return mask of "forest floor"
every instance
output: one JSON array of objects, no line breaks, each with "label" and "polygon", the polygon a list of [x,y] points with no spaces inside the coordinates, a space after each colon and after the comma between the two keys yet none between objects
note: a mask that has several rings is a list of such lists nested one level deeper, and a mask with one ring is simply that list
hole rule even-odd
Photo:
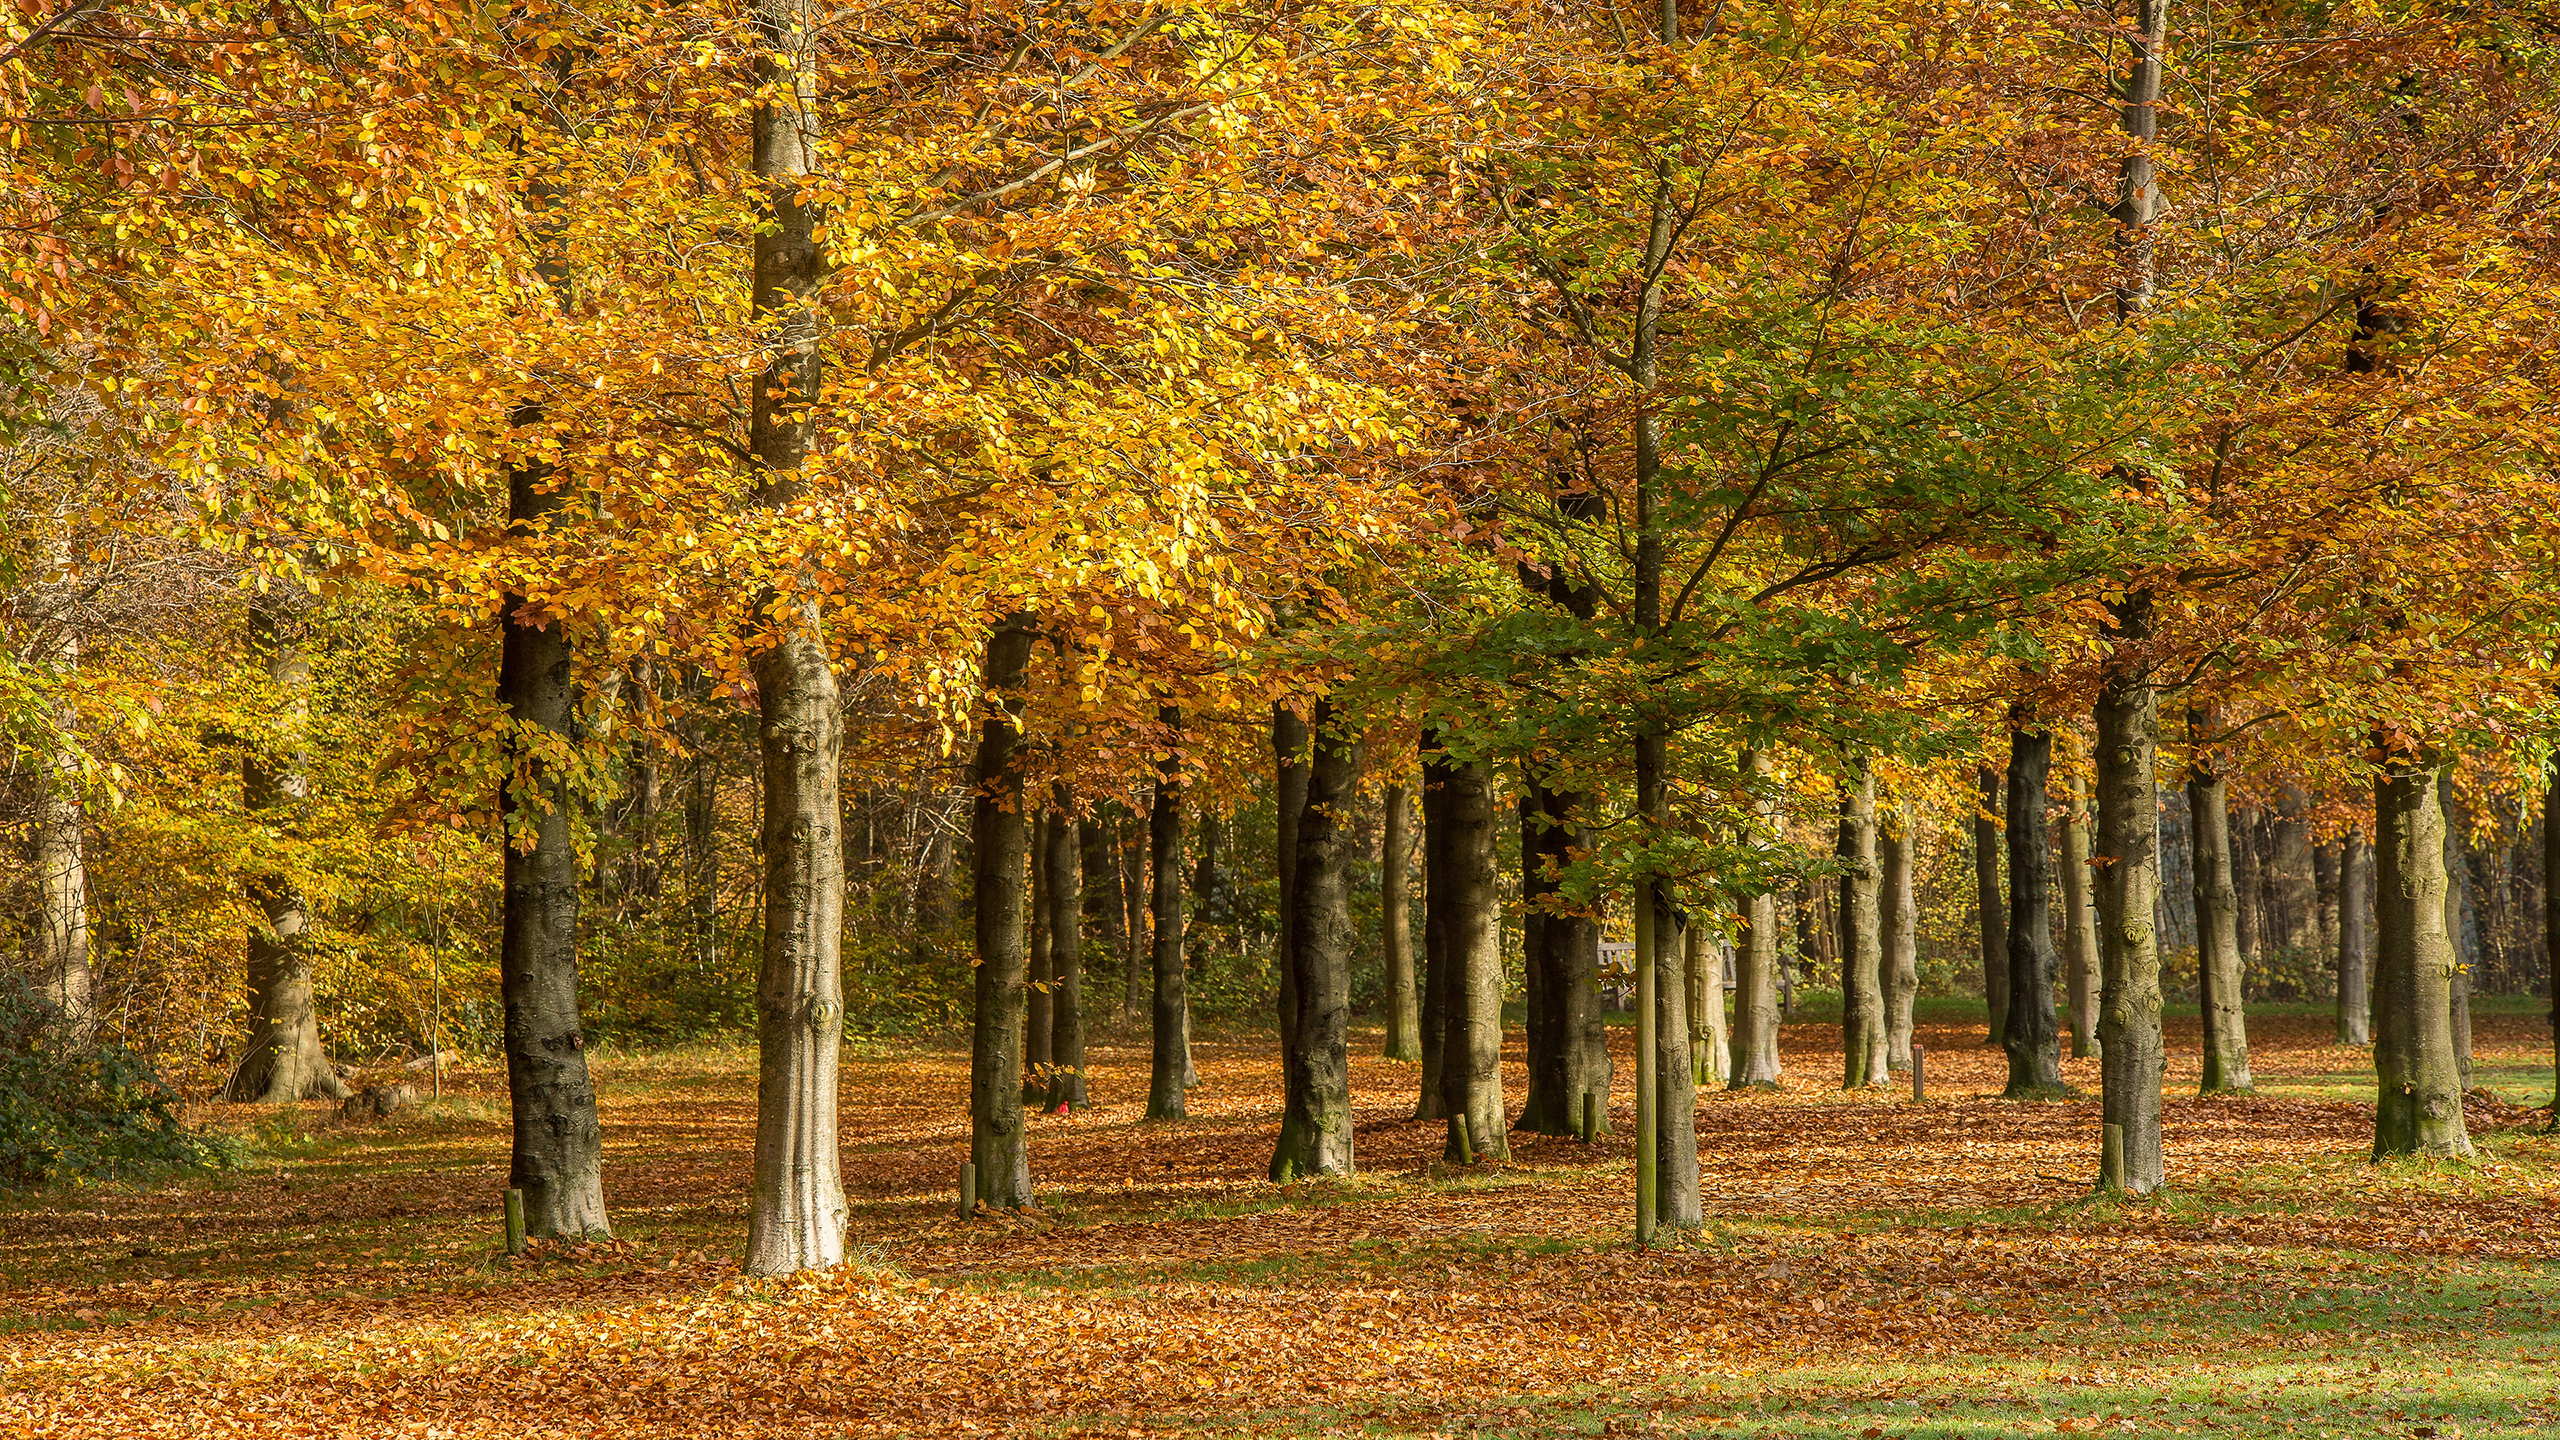
[{"label": "forest floor", "polygon": [[[282,1117],[208,1105],[194,1116],[263,1146],[251,1168],[144,1188],[91,1188],[0,1208],[0,1435],[659,1436],[1408,1436],[1691,1435],[1932,1440],[2059,1433],[2240,1436],[2560,1436],[2560,1146],[2523,1107],[2549,1100],[2550,1032],[2529,1001],[2482,1002],[2475,1161],[2369,1164],[2372,1070],[2309,1006],[2252,1016],[2256,1099],[2196,1099],[2196,1021],[2172,1016],[2167,1197],[2135,1204],[2095,1198],[2096,1101],[2000,1102],[2001,1061],[1951,1004],[1923,1027],[1932,1093],[1837,1091],[1837,1028],[1809,1019],[1786,1028],[1784,1090],[1700,1100],[1706,1228],[1648,1255],[1630,1245],[1632,1096],[1622,1031],[1616,1134],[1595,1145],[1516,1136],[1512,1161],[1453,1172],[1439,1163],[1443,1127],[1409,1121],[1416,1068],[1364,1056],[1356,1066],[1358,1180],[1273,1187],[1263,1179],[1280,1099],[1268,1040],[1203,1041],[1189,1123],[1142,1124],[1145,1048],[1125,1035],[1094,1049],[1092,1111],[1030,1121],[1039,1216],[959,1222],[950,1208],[966,1128],[964,1052],[850,1049],[843,1077],[844,1153],[858,1263],[826,1276],[756,1283],[737,1276],[754,1113],[753,1049],[598,1054],[615,1240],[506,1258],[497,1233],[508,1142],[500,1074],[468,1070],[424,1111],[357,1126],[316,1105]],[[1525,1084],[1516,1034],[1505,1086],[1515,1106]],[[2069,1079],[2095,1090],[2095,1061],[2067,1062]]]}]

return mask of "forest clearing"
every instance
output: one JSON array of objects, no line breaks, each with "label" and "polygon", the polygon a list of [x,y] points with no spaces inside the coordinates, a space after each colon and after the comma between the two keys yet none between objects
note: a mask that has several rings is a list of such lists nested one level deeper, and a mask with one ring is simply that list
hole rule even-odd
[{"label": "forest clearing", "polygon": [[[2063,1433],[2269,1437],[2560,1434],[2560,1283],[2548,1230],[2560,1208],[2560,1144],[2518,1102],[2548,1089],[2541,1017],[2505,1010],[2479,1018],[2481,1156],[2370,1165],[2370,1067],[2302,1014],[2257,1015],[2260,1096],[2172,1100],[2165,1129],[2179,1187],[2160,1203],[2092,1198],[2086,1166],[2095,1101],[2007,1102],[1977,1024],[1923,1022],[1932,1096],[1848,1097],[1820,1084],[1704,1095],[1698,1111],[1706,1227],[1650,1254],[1628,1245],[1630,1093],[1620,1086],[1617,1136],[1516,1141],[1511,1162],[1466,1169],[1441,1162],[1439,1125],[1410,1120],[1413,1066],[1368,1057],[1355,1070],[1361,1176],[1272,1187],[1258,1171],[1279,1111],[1264,1041],[1203,1041],[1191,1120],[1143,1122],[1144,1050],[1096,1046],[1091,1110],[1032,1122],[1041,1209],[993,1226],[953,1220],[953,1175],[965,1144],[965,1052],[848,1055],[843,1075],[853,1263],[792,1281],[738,1278],[753,1119],[751,1054],[713,1048],[597,1059],[617,1240],[504,1256],[495,1198],[506,1180],[501,1086],[485,1068],[449,1077],[447,1101],[368,1127],[302,1114],[313,1135],[236,1174],[1,1211],[0,1433],[38,1435],[607,1436],[611,1435],[1438,1436],[1652,1435],[1982,1437]],[[1829,1025],[1788,1026],[1788,1063],[1821,1066]],[[2193,1021],[2171,1024],[2172,1049],[2193,1076]]]}]

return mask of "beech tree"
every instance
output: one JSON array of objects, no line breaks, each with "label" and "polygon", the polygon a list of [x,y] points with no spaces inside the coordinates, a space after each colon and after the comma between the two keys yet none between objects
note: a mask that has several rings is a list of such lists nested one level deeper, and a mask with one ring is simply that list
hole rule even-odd
[{"label": "beech tree", "polygon": [[2051,853],[2047,835],[2052,734],[2021,710],[2012,713],[2011,756],[2006,779],[2006,824],[2009,864],[2009,982],[2004,1046],[2008,1062],[2007,1098],[2052,1096],[2062,1090],[2059,1035],[2055,1022],[2055,983],[2059,966],[2048,916],[2052,902]]},{"label": "beech tree", "polygon": [[1351,952],[1357,938],[1348,909],[1347,864],[1351,842],[1351,808],[1356,796],[1361,760],[1359,739],[1340,732],[1339,718],[1329,697],[1317,698],[1306,726],[1311,742],[1302,810],[1291,830],[1296,850],[1288,862],[1293,874],[1284,960],[1290,982],[1281,991],[1295,1006],[1284,1018],[1285,1110],[1269,1174],[1275,1182],[1320,1175],[1348,1176],[1354,1167],[1347,1042]]},{"label": "beech tree", "polygon": [[2466,1155],[2472,1152],[2463,1111],[2459,1060],[2455,1050],[2451,1010],[2455,958],[2445,924],[2448,878],[2443,864],[2444,822],[2437,786],[2441,756],[2395,749],[2387,736],[2377,736],[2375,748],[2385,756],[2375,786],[2377,955],[2375,980],[2374,1049],[2378,1091],[2373,1152],[2376,1158],[2399,1154]]}]

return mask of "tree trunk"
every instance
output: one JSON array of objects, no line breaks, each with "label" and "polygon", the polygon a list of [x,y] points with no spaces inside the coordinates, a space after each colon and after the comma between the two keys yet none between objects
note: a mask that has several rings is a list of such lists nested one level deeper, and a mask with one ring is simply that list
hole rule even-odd
[{"label": "tree trunk", "polygon": [[2467,863],[2464,840],[2468,819],[2454,792],[2450,762],[2439,771],[2438,794],[2444,833],[2444,867],[2447,877],[2445,926],[2453,961],[2448,1003],[2451,1032],[2460,1086],[2465,1093],[2472,1087],[2473,1055],[2470,1016],[2471,969],[2476,958],[2468,911]]},{"label": "tree trunk", "polygon": [[709,975],[715,964],[717,901],[716,793],[718,781],[716,757],[711,752],[708,727],[698,716],[685,720],[683,735],[688,751],[684,805],[686,913],[685,956],[696,975]]},{"label": "tree trunk", "polygon": [[[838,1169],[837,1070],[843,1023],[840,952],[843,917],[839,694],[814,604],[771,595],[759,609],[773,618],[774,641],[750,660],[758,695],[763,807],[764,933],[758,986],[760,1071],[753,1199],[746,1262],[750,1274],[779,1274],[840,1263],[848,1214]],[[769,352],[751,393],[750,437],[759,501],[777,511],[802,497],[819,393],[821,328],[816,295],[823,272],[819,209],[801,196],[818,144],[816,18],[811,0],[751,0],[762,102],[751,115],[754,161],[769,221],[754,237],[752,304]]]},{"label": "tree trunk", "polygon": [[[2225,781],[2201,752],[2192,763],[2187,786],[2193,832],[2199,943],[2198,972],[2203,1034],[2203,1093],[2248,1092],[2253,1088],[2249,1067],[2241,986],[2244,973],[2237,936],[2238,892],[2231,823],[2225,800]],[[2201,732],[2205,727],[2202,718],[2190,712],[2190,731]]]},{"label": "tree trunk", "polygon": [[2546,784],[2542,820],[2544,979],[2550,1001],[2549,1023],[2553,1034],[2555,1066],[2555,1089],[2551,1108],[2552,1126],[2560,1129],[2560,755],[2553,756]]},{"label": "tree trunk", "polygon": [[[1089,892],[1083,898],[1088,913],[1098,917],[1102,934],[1097,949],[1125,966],[1130,954],[1123,875],[1120,854],[1122,830],[1117,806],[1100,809],[1094,821],[1079,827],[1082,846],[1080,869]],[[1081,987],[1079,993],[1079,1023],[1082,1027]]]},{"label": "tree trunk", "polygon": [[1159,763],[1149,827],[1151,964],[1153,980],[1151,1018],[1151,1070],[1147,1118],[1153,1120],[1187,1119],[1186,1093],[1191,1077],[1183,943],[1185,926],[1182,866],[1184,820],[1180,754],[1175,744],[1183,722],[1179,708],[1161,706],[1158,719],[1168,734],[1166,751]]},{"label": "tree trunk", "polygon": [[1881,839],[1882,886],[1881,916],[1886,1016],[1886,1062],[1889,1069],[1906,1073],[1910,1070],[1916,996],[1919,982],[1917,963],[1918,914],[1914,879],[1918,842],[1909,802],[1897,799]]},{"label": "tree trunk", "polygon": [[[580,881],[568,792],[562,776],[532,744],[519,744],[503,800],[508,841],[504,858],[501,981],[513,1138],[509,1185],[524,1192],[527,1234],[542,1236],[601,1234],[608,1230],[601,1184],[601,1135],[578,1007],[577,930]],[[566,743],[576,722],[571,646],[562,616],[529,614],[524,596],[505,597],[498,696],[515,723]],[[510,528],[536,531],[563,502],[546,466],[510,472]]]},{"label": "tree trunk", "polygon": [[1127,839],[1118,860],[1121,870],[1121,887],[1125,908],[1125,961],[1123,1003],[1123,1020],[1132,1023],[1151,1004],[1153,960],[1152,923],[1152,815],[1148,823]]},{"label": "tree trunk", "polygon": [[[2113,652],[2105,661],[2095,716],[2097,731],[2097,823],[2093,861],[2100,935],[2101,987],[2099,1033],[2103,1082],[2102,1125],[2116,1127],[2122,1144],[2106,1148],[2099,1188],[2138,1196],[2153,1193],[2165,1183],[2160,1124],[2165,1057],[2156,931],[2158,801],[2154,778],[2158,734],[2157,695],[2138,650],[2150,639],[2152,602],[2149,591],[2137,590],[2111,604],[2106,636]],[[2143,62],[2154,99],[2157,94],[2157,60]]]},{"label": "tree trunk", "polygon": [[1284,924],[1283,993],[1295,1000],[1295,1011],[1282,1015],[1286,1073],[1284,1114],[1269,1173],[1275,1183],[1316,1175],[1348,1176],[1355,1170],[1347,1043],[1351,955],[1356,939],[1348,907],[1348,863],[1361,753],[1357,739],[1336,733],[1337,715],[1329,698],[1318,699],[1311,720],[1313,745],[1301,767],[1303,811],[1282,825],[1295,847],[1283,863],[1292,910]]},{"label": "tree trunk", "polygon": [[[1779,995],[1783,940],[1777,895],[1771,891],[1744,897],[1744,927],[1738,952],[1730,1088],[1775,1088],[1782,1074],[1778,1044],[1780,1016]],[[1744,767],[1761,793],[1753,802],[1761,835],[1755,844],[1774,844],[1779,832],[1776,799],[1764,791],[1770,761],[1764,751],[1747,752]]]},{"label": "tree trunk", "polygon": [[2068,781],[2062,884],[2065,909],[2065,965],[2074,1058],[2092,1058],[2099,1053],[2096,1035],[2098,972],[2098,938],[2092,879],[2088,862],[2091,854],[2090,816],[2077,774]]},{"label": "tree trunk", "polygon": [[1596,1096],[1597,1110],[1605,1117],[1612,1075],[1598,976],[1599,925],[1587,914],[1561,913],[1553,906],[1562,889],[1556,874],[1571,863],[1573,852],[1590,844],[1590,835],[1577,824],[1584,797],[1574,793],[1550,791],[1533,772],[1521,804],[1523,966],[1529,994],[1529,1089],[1515,1128],[1540,1135],[1579,1134],[1586,1095]]},{"label": "tree trunk", "polygon": [[1837,852],[1842,866],[1839,933],[1842,956],[1842,1017],[1844,1053],[1844,1090],[1883,1084],[1888,1079],[1886,1025],[1883,1003],[1880,884],[1874,779],[1872,772],[1863,761],[1853,779],[1844,779]]},{"label": "tree trunk", "polygon": [[976,965],[972,1043],[971,1158],[976,1179],[975,1203],[991,1209],[1028,1209],[1036,1206],[1029,1169],[1022,1101],[1023,1059],[1019,1047],[1025,1024],[1027,952],[1025,889],[1030,797],[1022,775],[1021,696],[1036,632],[1032,616],[1017,612],[998,624],[987,637],[983,670],[985,708],[973,776],[976,792],[972,816],[972,876]]},{"label": "tree trunk", "polygon": [[2319,954],[2333,956],[2337,953],[2340,912],[2340,846],[2331,844],[2314,847],[2312,852],[2318,917],[2313,942]]},{"label": "tree trunk", "polygon": [[1983,810],[1975,817],[1974,828],[1978,926],[1988,1018],[1986,1045],[2002,1045],[2007,1021],[2009,963],[2008,908],[2002,894],[2001,875],[2002,842],[1999,823],[1994,817],[2003,813],[2005,803],[2000,772],[1985,766],[1978,774]]},{"label": "tree trunk", "polygon": [[1022,1104],[1043,1105],[1051,1080],[1054,995],[1050,931],[1052,912],[1048,859],[1053,817],[1044,811],[1032,817],[1027,847],[1029,873],[1026,917],[1025,980]]},{"label": "tree trunk", "polygon": [[2267,884],[2274,901],[2270,914],[2273,945],[2290,960],[2299,961],[2310,956],[2317,946],[2319,915],[2309,821],[2305,813],[2310,798],[2289,782],[2280,788],[2277,807],[2268,822]]},{"label": "tree trunk", "polygon": [[[1427,738],[1425,801],[1426,929],[1440,946],[1441,1026],[1438,1115],[1449,1121],[1443,1157],[1460,1164],[1479,1156],[1508,1159],[1507,1120],[1500,1069],[1504,972],[1500,948],[1499,845],[1498,806],[1492,772],[1484,763],[1455,761]],[[1461,1116],[1473,1151],[1461,1143]]]},{"label": "tree trunk", "polygon": [[1382,949],[1386,971],[1387,1016],[1385,1054],[1391,1060],[1418,1061],[1421,1054],[1419,1004],[1412,947],[1408,874],[1413,845],[1410,790],[1400,783],[1387,786],[1384,798],[1385,817],[1381,869]]},{"label": "tree trunk", "polygon": [[[78,720],[68,701],[56,704],[53,720],[61,733],[44,765],[33,819],[30,857],[36,905],[27,942],[28,961],[50,1015],[45,1030],[77,1046],[92,1043],[97,1031],[85,847],[85,806],[81,793],[80,764],[70,739]],[[55,619],[61,633],[55,658],[55,675],[66,684],[79,669],[79,634],[67,606]],[[73,559],[66,541],[55,544],[56,573],[69,577]]]},{"label": "tree trunk", "polygon": [[1425,897],[1419,1084],[1414,1120],[1441,1120],[1449,1118],[1442,1085],[1453,979],[1445,924],[1453,897],[1443,893],[1448,867],[1448,826],[1442,817],[1448,776],[1447,767],[1433,760],[1431,732],[1423,733],[1422,851]]},{"label": "tree trunk", "polygon": [[1082,830],[1075,816],[1073,793],[1061,782],[1052,796],[1056,811],[1048,826],[1046,866],[1048,881],[1051,1006],[1050,1082],[1044,1100],[1045,1108],[1058,1113],[1088,1105],[1084,1050],[1085,1040],[1082,1007]]},{"label": "tree trunk", "polygon": [[1284,702],[1275,702],[1272,719],[1272,739],[1276,769],[1276,839],[1274,851],[1278,906],[1278,951],[1283,960],[1280,970],[1277,1003],[1277,1020],[1284,1061],[1295,1045],[1291,1030],[1300,1007],[1293,988],[1296,982],[1285,958],[1294,952],[1291,928],[1296,916],[1294,897],[1296,877],[1297,831],[1304,814],[1310,778],[1309,729],[1306,720]]},{"label": "tree trunk", "polygon": [[[1640,978],[1651,978],[1650,1073],[1653,1103],[1653,1219],[1658,1226],[1695,1229],[1703,1220],[1699,1165],[1696,1150],[1696,1090],[1689,1052],[1686,987],[1679,957],[1683,955],[1683,917],[1671,906],[1669,886],[1659,877],[1648,877],[1635,891],[1635,904],[1651,906],[1650,936],[1638,931]],[[1648,819],[1648,833],[1658,835],[1669,829],[1664,779],[1665,740],[1659,734],[1639,734],[1636,749],[1636,785],[1639,809]],[[1640,1064],[1646,1047],[1639,1044]]]},{"label": "tree trunk", "polygon": [[[2454,954],[2445,926],[2448,880],[2444,865],[2446,829],[2437,787],[2439,757],[2393,754],[2376,781],[2375,817],[2376,899],[2378,950],[2374,987],[2374,1051],[2378,1088],[2374,1157],[2403,1154],[2461,1155],[2470,1153],[2451,1018]],[[2377,735],[2376,747],[2388,750],[2385,737]]]},{"label": "tree trunk", "polygon": [[[250,1032],[243,1056],[224,1093],[229,1100],[283,1105],[316,1097],[343,1098],[349,1091],[336,1075],[318,1034],[309,956],[303,945],[308,922],[302,898],[289,876],[273,872],[253,878],[249,888],[263,920],[252,924],[246,953],[250,995]],[[243,806],[262,826],[297,827],[310,793],[305,746],[313,674],[280,596],[269,592],[252,599],[250,617],[251,647],[263,658],[279,702],[280,728],[273,747],[253,746],[243,763]]]},{"label": "tree trunk", "polygon": [[2050,731],[2027,726],[2021,711],[2013,715],[2012,750],[2006,785],[2006,825],[2009,883],[2009,1003],[2003,1040],[2008,1062],[2007,1098],[2018,1099],[2055,1095],[2062,1090],[2059,1031],[2055,1021],[2054,993],[2059,964],[2050,923],[2052,902],[2051,861],[2047,829],[2051,743]]},{"label": "tree trunk", "polygon": [[1694,1086],[1703,1086],[1718,1082],[1730,1071],[1731,1059],[1723,980],[1727,953],[1720,943],[1710,940],[1704,926],[1692,923],[1684,933],[1684,954],[1687,989],[1686,1004]]},{"label": "tree trunk", "polygon": [[2340,1044],[2364,1046],[2371,1045],[2371,984],[2368,921],[2373,905],[2371,848],[2360,832],[2350,830],[2340,846],[2339,909],[2337,967],[2337,1037]]},{"label": "tree trunk", "polygon": [[2228,812],[2226,827],[2235,899],[2235,927],[2236,951],[2243,971],[2264,953],[2265,878],[2262,872],[2257,836],[2259,816],[2255,810],[2245,808]]}]

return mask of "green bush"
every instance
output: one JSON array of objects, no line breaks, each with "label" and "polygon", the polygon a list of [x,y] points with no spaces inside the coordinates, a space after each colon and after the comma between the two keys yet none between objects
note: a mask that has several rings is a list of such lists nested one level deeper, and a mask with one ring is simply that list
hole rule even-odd
[{"label": "green bush", "polygon": [[177,1112],[177,1097],[142,1058],[119,1046],[63,1043],[45,1034],[52,1011],[14,979],[0,975],[0,1191],[26,1191],[53,1184],[196,1167],[214,1158],[207,1146],[183,1126]]}]

